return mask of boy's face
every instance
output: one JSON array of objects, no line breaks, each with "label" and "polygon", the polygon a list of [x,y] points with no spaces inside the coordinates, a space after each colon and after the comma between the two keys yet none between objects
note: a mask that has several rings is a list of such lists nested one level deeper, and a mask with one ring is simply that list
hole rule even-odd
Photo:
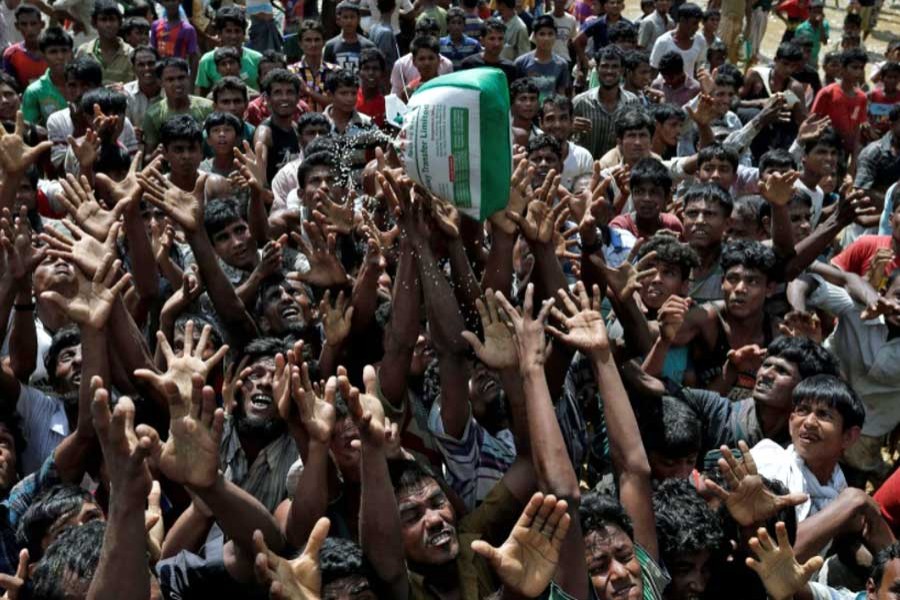
[{"label": "boy's face", "polygon": [[220,60],[216,65],[216,69],[221,77],[232,76],[239,77],[240,73],[240,63],[236,60],[232,58],[226,58],[228,59]]},{"label": "boy's face", "polygon": [[54,46],[46,49],[43,54],[50,70],[54,72],[61,72],[65,65],[72,60],[72,51],[70,48],[62,46]]},{"label": "boy's face", "polygon": [[623,71],[621,61],[613,58],[609,58],[603,57],[597,65],[597,73],[600,84],[603,88],[608,89],[618,86],[621,80]]},{"label": "boy's face", "polygon": [[726,85],[716,85],[713,92],[714,107],[717,115],[721,118],[731,109],[732,103],[737,94],[737,90],[734,87]]},{"label": "boy's face", "polygon": [[562,143],[566,143],[571,132],[572,128],[572,116],[569,111],[552,103],[544,103],[541,121],[541,128],[548,134],[552,136]]},{"label": "boy's face", "polygon": [[133,47],[149,45],[150,36],[149,35],[149,29],[141,27],[132,27],[124,38],[127,43]]},{"label": "boy's face", "polygon": [[176,67],[169,66],[164,69],[161,75],[161,84],[164,90],[166,97],[169,101],[176,100],[185,100],[188,96],[189,85],[188,74],[183,70]]},{"label": "boy's face", "polygon": [[643,221],[649,221],[658,219],[660,213],[664,208],[667,198],[666,190],[661,187],[650,182],[640,182],[632,187],[632,200],[635,208],[636,216]]},{"label": "boy's face", "polygon": [[504,42],[504,34],[499,31],[488,30],[482,41],[484,47],[485,53],[490,56],[496,56],[502,51]]},{"label": "boy's face", "polygon": [[227,264],[238,269],[251,270],[259,260],[247,223],[243,220],[238,220],[231,223],[213,235],[212,241],[216,252],[221,259]]},{"label": "boy's face", "polygon": [[714,33],[718,29],[720,22],[720,17],[716,16],[711,16],[703,22],[703,28],[706,33]]},{"label": "boy's face", "polygon": [[809,205],[803,202],[792,202],[789,208],[789,212],[794,241],[799,242],[808,237],[812,229],[811,222],[812,209]]},{"label": "boy's face", "polygon": [[892,70],[891,72],[882,74],[882,78],[883,89],[885,93],[893,93],[897,91],[898,84],[900,84],[900,73]]},{"label": "boy's face", "polygon": [[558,175],[561,171],[562,165],[561,157],[549,147],[545,146],[535,150],[528,155],[528,160],[534,167],[534,177],[532,181],[533,186],[536,182],[539,187],[546,180],[548,175],[551,170],[555,170]]},{"label": "boy's face", "polygon": [[340,86],[335,91],[333,95],[333,101],[334,107],[345,113],[350,113],[355,110],[358,88],[349,86]]},{"label": "boy's face", "polygon": [[740,209],[736,204],[731,216],[731,223],[726,234],[727,241],[742,240],[760,241],[766,237],[752,211]]},{"label": "boy's face", "polygon": [[360,79],[362,87],[366,89],[378,89],[383,79],[383,71],[379,63],[373,59],[360,65]]},{"label": "boy's face", "polygon": [[693,36],[699,29],[701,20],[698,18],[680,18],[677,26],[681,32],[687,36]]},{"label": "boy's face", "polygon": [[220,40],[222,45],[230,47],[241,48],[243,45],[245,38],[245,34],[244,29],[235,23],[226,23],[219,33]]},{"label": "boy's face", "polygon": [[89,84],[76,78],[71,74],[66,78],[65,91],[66,99],[71,103],[78,103],[84,94],[92,89]]},{"label": "boy's face", "polygon": [[544,27],[534,32],[535,43],[537,48],[543,51],[551,51],[556,41],[556,34],[555,30],[548,27]]},{"label": "boy's face", "polygon": [[455,39],[459,38],[463,35],[465,28],[465,18],[455,17],[448,20],[447,25],[449,35]]},{"label": "boy's face", "polygon": [[[690,476],[695,466],[697,458],[697,452],[691,453],[685,456],[675,457],[656,451],[648,451],[648,460],[651,470],[651,477],[657,481],[664,481],[670,479],[688,479]],[[666,599],[670,598],[667,594]]]},{"label": "boy's face", "polygon": [[19,209],[24,206],[29,211],[36,209],[36,196],[37,190],[32,186],[31,181],[27,178],[22,178],[16,193],[14,214],[17,214]]},{"label": "boy's face", "polygon": [[311,125],[307,125],[300,133],[300,141],[301,149],[305,149],[308,144],[318,137],[327,135],[330,131],[328,126],[323,124],[315,124]]},{"label": "boy's face", "polygon": [[169,165],[173,175],[179,178],[186,179],[195,176],[203,157],[201,143],[185,140],[175,140],[168,144],[163,146],[163,157]]},{"label": "boy's face", "polygon": [[44,26],[43,22],[39,15],[28,13],[23,13],[15,20],[15,27],[22,35],[26,42],[35,42],[38,38]]},{"label": "boy's face", "polygon": [[633,69],[626,72],[626,76],[629,86],[633,89],[643,90],[645,88],[650,85],[653,77],[653,71],[651,67],[648,63],[640,63]]},{"label": "boy's face", "polygon": [[641,567],[631,539],[618,525],[610,524],[597,530],[588,532],[584,537],[585,557],[592,585],[601,600],[640,600],[643,596],[643,581],[641,575]]},{"label": "boy's face", "polygon": [[247,102],[242,93],[236,90],[227,89],[219,91],[215,104],[215,111],[224,112],[232,114],[242,120],[247,106]]},{"label": "boy's face", "polygon": [[413,59],[413,64],[419,72],[422,80],[426,81],[437,76],[439,64],[439,55],[429,49],[421,48],[415,52]]},{"label": "boy's face", "polygon": [[106,40],[112,40],[117,37],[122,23],[122,20],[117,15],[99,15],[94,21],[95,27],[100,38]]},{"label": "boy's face", "polygon": [[349,33],[356,32],[359,22],[359,15],[357,11],[350,9],[342,9],[337,16],[338,23],[341,29],[345,33]]},{"label": "boy's face", "polygon": [[737,265],[728,269],[723,278],[722,287],[726,307],[730,315],[740,318],[748,318],[760,313],[771,287],[767,276],[760,270],[741,265]]},{"label": "boy's face", "polygon": [[702,597],[712,573],[712,557],[709,550],[704,549],[699,551],[686,553],[679,553],[667,560],[666,564],[669,568],[672,579],[671,583],[666,590],[666,600],[687,600]]},{"label": "boy's face", "polygon": [[535,118],[538,111],[538,94],[526,91],[520,93],[514,98],[513,103],[512,111],[514,115],[523,120],[530,121]]},{"label": "boy's face", "polygon": [[861,62],[852,62],[842,68],[842,78],[846,83],[856,85],[863,81],[865,76],[865,64]]},{"label": "boy's face", "polygon": [[680,265],[656,259],[648,264],[647,268],[657,268],[657,273],[651,279],[645,280],[642,288],[639,292],[643,302],[649,309],[658,310],[671,295],[685,296],[687,292],[688,282],[683,275]]},{"label": "boy's face", "polygon": [[659,135],[661,140],[668,146],[676,146],[683,124],[682,120],[676,117],[671,117],[660,123],[658,122],[655,130]]},{"label": "boy's face", "polygon": [[321,33],[317,31],[305,31],[301,39],[301,48],[305,56],[310,56],[317,57],[321,55],[324,45],[324,39]]},{"label": "boy's face", "polygon": [[619,140],[623,161],[627,164],[633,164],[642,158],[649,156],[652,138],[648,129],[642,128],[643,129],[631,130],[624,132],[623,137]]},{"label": "boy's face", "polygon": [[836,79],[840,77],[841,66],[839,60],[830,60],[825,62],[823,68],[826,76],[832,79]]},{"label": "boy's face", "polygon": [[698,176],[701,182],[712,182],[717,184],[725,190],[730,190],[735,178],[735,169],[729,161],[718,158],[712,158],[701,165]]},{"label": "boy's face", "polygon": [[15,121],[17,111],[20,105],[20,98],[13,88],[5,84],[0,83],[0,119],[8,121]]},{"label": "boy's face", "polygon": [[822,145],[816,145],[811,150],[803,159],[803,164],[804,170],[821,177],[836,171],[837,167],[838,153],[837,149],[830,146]]},{"label": "boy's face", "polygon": [[837,463],[845,449],[849,448],[858,438],[860,429],[856,426],[844,432],[843,417],[837,409],[829,406],[825,403],[812,400],[805,400],[794,406],[789,419],[789,428],[791,440],[798,455],[808,465],[818,466]]},{"label": "boy's face", "polygon": [[298,93],[296,89],[292,84],[285,82],[273,82],[266,96],[270,111],[274,115],[281,117],[289,117],[293,114],[297,104],[298,97]]},{"label": "boy's face", "polygon": [[233,128],[229,125],[217,125],[210,129],[207,140],[214,153],[218,156],[231,156],[237,140],[237,134]]},{"label": "boy's face", "polygon": [[655,0],[655,8],[659,13],[663,14],[668,13],[671,6],[671,0]]},{"label": "boy's face", "polygon": [[675,89],[681,88],[686,83],[686,76],[683,70],[671,73],[661,73],[664,83],[669,87]]},{"label": "boy's face", "polygon": [[730,220],[723,208],[716,200],[702,198],[692,202],[685,207],[684,214],[684,238],[692,247],[702,249],[720,245]]}]

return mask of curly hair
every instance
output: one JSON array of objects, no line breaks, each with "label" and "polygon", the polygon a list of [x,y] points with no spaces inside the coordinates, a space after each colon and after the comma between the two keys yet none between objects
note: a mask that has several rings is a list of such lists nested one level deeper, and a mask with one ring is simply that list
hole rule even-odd
[{"label": "curly hair", "polygon": [[723,250],[720,261],[723,272],[727,272],[731,267],[740,266],[750,269],[755,269],[760,271],[770,278],[776,265],[777,259],[772,248],[756,241],[744,240],[736,240],[727,244]]},{"label": "curly hair", "polygon": [[638,251],[638,260],[650,252],[656,252],[658,261],[679,266],[683,279],[688,279],[692,268],[699,266],[700,261],[696,251],[687,244],[679,242],[676,238],[668,235],[656,234],[644,243]]},{"label": "curly hair", "polygon": [[633,523],[616,497],[608,494],[593,491],[582,496],[579,508],[579,515],[584,535],[604,528],[611,525],[619,528],[632,540],[634,536]]},{"label": "curly hair", "polygon": [[654,494],[652,499],[661,556],[665,558],[707,550],[714,554],[722,548],[725,539],[720,519],[708,506],[688,480],[676,479],[662,481]]}]

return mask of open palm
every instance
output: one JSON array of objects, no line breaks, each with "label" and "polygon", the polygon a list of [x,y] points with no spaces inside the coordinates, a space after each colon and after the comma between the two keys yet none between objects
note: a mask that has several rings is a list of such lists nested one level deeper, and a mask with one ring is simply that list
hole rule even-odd
[{"label": "open palm", "polygon": [[558,295],[562,309],[556,308],[551,309],[551,314],[564,327],[564,331],[548,325],[547,331],[564,343],[585,354],[610,350],[606,328],[600,310],[600,300],[599,287],[595,285],[593,300],[588,295],[583,284],[580,280],[576,285],[575,292],[580,305],[576,305],[567,290],[559,290]]},{"label": "open palm", "polygon": [[113,254],[106,254],[103,262],[90,282],[79,269],[74,270],[78,281],[78,290],[74,298],[66,298],[54,291],[42,292],[41,297],[52,302],[69,316],[72,321],[80,325],[85,325],[97,329],[101,329],[106,325],[116,298],[130,281],[130,274],[118,275],[121,265],[121,260],[113,260]]},{"label": "open palm", "polygon": [[518,361],[515,338],[507,325],[500,319],[497,300],[493,290],[487,288],[484,301],[476,299],[476,307],[481,319],[484,338],[483,344],[474,333],[468,331],[462,332],[463,336],[472,347],[479,359],[488,367],[495,370],[500,370],[518,367]]}]

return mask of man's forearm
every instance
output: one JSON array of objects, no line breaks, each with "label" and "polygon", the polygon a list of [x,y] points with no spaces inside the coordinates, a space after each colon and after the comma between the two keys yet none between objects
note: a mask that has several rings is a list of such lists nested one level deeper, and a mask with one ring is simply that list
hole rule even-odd
[{"label": "man's forearm", "polygon": [[492,241],[482,280],[482,288],[500,291],[507,296],[511,293],[513,277],[513,251],[516,237],[502,231],[497,227],[493,227]]},{"label": "man's forearm", "polygon": [[326,513],[328,506],[328,478],[329,452],[328,447],[311,439],[308,444],[308,454],[304,459],[303,472],[298,480],[290,510],[288,514],[285,526],[285,535],[288,542],[293,548],[303,548],[317,520]]},{"label": "man's forearm", "polygon": [[481,298],[482,290],[479,282],[475,276],[461,240],[459,238],[450,242],[448,247],[453,285],[453,289],[467,327],[471,331],[479,331],[481,324],[475,301]]},{"label": "man's forearm", "polygon": [[27,381],[36,369],[38,347],[35,322],[35,313],[36,307],[32,304],[33,300],[31,281],[29,277],[28,282],[21,285],[15,301],[15,305],[31,305],[31,309],[14,309],[9,341],[10,355],[10,367],[17,378],[21,381]]},{"label": "man's forearm", "polygon": [[390,404],[398,406],[402,403],[407,387],[407,378],[413,353],[420,329],[420,289],[416,263],[410,242],[401,240],[400,255],[392,295],[391,317],[385,335],[385,354],[379,372],[379,383],[382,395]]},{"label": "man's forearm", "polygon": [[144,498],[130,498],[121,496],[112,488],[110,502],[109,517],[106,526],[100,560],[87,595],[88,600],[117,600],[121,598],[145,599],[150,597],[150,577],[147,556],[147,541],[144,518]]},{"label": "man's forearm", "polygon": [[265,507],[254,497],[233,483],[225,480],[221,473],[211,488],[190,488],[209,508],[228,539],[233,540],[247,555],[254,556],[252,538],[254,531],[258,529],[262,532],[268,547],[275,552],[280,552],[284,545],[284,537],[274,518]]},{"label": "man's forearm", "polygon": [[156,266],[151,242],[141,215],[138,202],[132,202],[124,212],[124,228],[128,243],[128,250],[131,260],[133,280],[139,294],[144,301],[151,302],[159,296],[159,272]]}]

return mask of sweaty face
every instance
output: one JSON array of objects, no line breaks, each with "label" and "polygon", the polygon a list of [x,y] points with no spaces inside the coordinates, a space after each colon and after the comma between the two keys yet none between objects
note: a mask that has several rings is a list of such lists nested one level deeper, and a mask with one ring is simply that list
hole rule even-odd
[{"label": "sweaty face", "polygon": [[789,425],[791,440],[798,455],[808,464],[812,466],[835,463],[856,438],[854,432],[858,434],[858,428],[843,432],[843,418],[836,408],[831,407],[824,403],[807,400],[796,404],[790,416]]},{"label": "sweaty face", "polygon": [[277,335],[294,329],[301,328],[305,325],[303,312],[296,296],[284,285],[271,286],[264,291],[263,304],[263,316],[270,330]]},{"label": "sweaty face", "polygon": [[723,208],[714,200],[701,199],[692,202],[684,208],[684,238],[693,248],[704,248],[720,244],[728,225],[729,221]]},{"label": "sweaty face", "polygon": [[397,501],[401,522],[401,532],[405,556],[407,561],[421,565],[436,566],[445,564],[455,559],[459,551],[459,543],[456,531],[456,517],[448,498],[433,479],[425,479],[420,484],[398,494]]},{"label": "sweaty face", "polygon": [[698,552],[683,554],[666,561],[672,580],[666,591],[666,600],[700,600],[711,576],[711,556],[709,550],[702,550]]},{"label": "sweaty face", "polygon": [[277,406],[274,400],[273,389],[275,370],[274,357],[260,357],[248,365],[250,371],[249,375],[243,378],[241,405],[244,418],[255,424],[263,424],[273,421],[278,417]]},{"label": "sweaty face", "polygon": [[739,264],[728,269],[723,279],[722,288],[725,301],[729,314],[739,318],[747,318],[759,313],[763,308],[765,300],[770,288],[767,276],[757,269],[750,268]]},{"label": "sweaty face", "polygon": [[770,407],[786,410],[791,407],[791,397],[794,389],[801,379],[799,370],[795,364],[783,358],[776,356],[767,356],[757,372],[754,388],[752,394],[754,401]]},{"label": "sweaty face", "polygon": [[657,311],[671,295],[683,295],[686,291],[685,287],[686,281],[678,264],[671,263],[657,259],[648,263],[647,268],[656,268],[658,273],[651,279],[645,280],[642,288],[639,292],[642,300],[647,307]]},{"label": "sweaty face", "polygon": [[528,156],[528,160],[535,167],[534,178],[532,184],[537,183],[538,185],[542,184],[551,170],[556,170],[557,174],[561,172],[562,161],[560,156],[547,146],[533,151]]},{"label": "sweaty face", "polygon": [[601,529],[589,532],[585,537],[585,556],[592,585],[601,600],[638,600],[642,599],[643,587],[639,564],[632,540],[616,525],[607,525]]}]

